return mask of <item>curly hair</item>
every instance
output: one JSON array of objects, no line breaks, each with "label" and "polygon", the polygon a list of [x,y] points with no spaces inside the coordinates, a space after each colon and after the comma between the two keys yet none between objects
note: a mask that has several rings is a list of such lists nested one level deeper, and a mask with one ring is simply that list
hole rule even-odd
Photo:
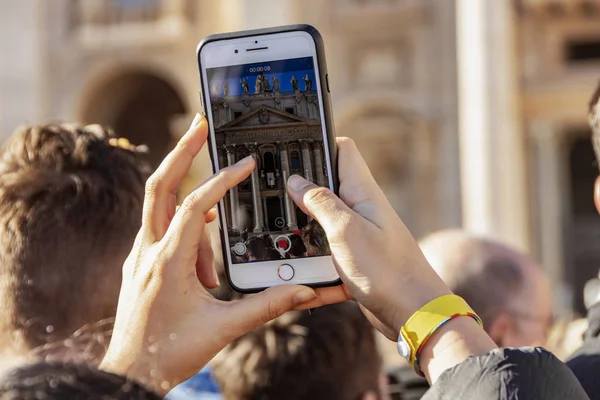
[{"label": "curly hair", "polygon": [[307,399],[315,400],[328,399],[346,400],[357,399],[368,392],[379,392],[379,377],[381,370],[381,359],[376,346],[374,331],[355,303],[347,302],[318,308],[311,313],[307,311],[291,312],[237,339],[213,360],[214,375],[221,388],[224,400],[245,400],[278,399],[294,400]]},{"label": "curly hair", "polygon": [[[149,166],[142,158],[140,149],[99,125],[83,126],[64,124],[23,126],[15,132],[0,152],[0,335],[15,337],[28,348],[63,339],[82,326],[114,316],[119,292],[122,265],[140,227],[145,182],[150,172]],[[6,346],[8,340],[0,340]]]}]

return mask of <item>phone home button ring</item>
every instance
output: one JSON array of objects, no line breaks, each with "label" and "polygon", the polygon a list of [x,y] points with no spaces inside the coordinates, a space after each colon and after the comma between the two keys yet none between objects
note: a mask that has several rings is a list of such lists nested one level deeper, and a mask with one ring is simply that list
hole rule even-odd
[{"label": "phone home button ring", "polygon": [[292,266],[288,264],[283,264],[278,267],[278,274],[280,278],[284,281],[289,281],[294,277],[295,273],[295,272]]}]

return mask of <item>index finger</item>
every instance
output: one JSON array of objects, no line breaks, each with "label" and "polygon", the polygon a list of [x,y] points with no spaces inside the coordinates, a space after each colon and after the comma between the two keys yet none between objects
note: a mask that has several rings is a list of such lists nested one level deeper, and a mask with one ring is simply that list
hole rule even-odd
[{"label": "index finger", "polygon": [[198,249],[203,235],[206,215],[226,194],[232,188],[247,178],[256,166],[253,156],[248,156],[235,164],[219,171],[194,191],[185,199],[174,218],[165,235],[168,251],[179,258],[187,260],[192,259],[196,262]]},{"label": "index finger", "polygon": [[176,207],[176,196],[179,185],[189,170],[194,159],[205,143],[208,135],[208,126],[205,118],[197,114],[188,131],[179,141],[174,149],[167,155],[158,168],[147,181],[143,210],[143,225],[152,236],[154,241],[160,240],[166,232]]}]

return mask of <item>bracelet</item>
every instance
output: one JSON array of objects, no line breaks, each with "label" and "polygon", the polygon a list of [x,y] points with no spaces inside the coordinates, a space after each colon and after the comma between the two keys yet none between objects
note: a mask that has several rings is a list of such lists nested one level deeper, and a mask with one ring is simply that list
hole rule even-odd
[{"label": "bracelet", "polygon": [[399,333],[397,347],[399,354],[407,360],[419,375],[423,376],[419,362],[422,350],[433,334],[441,327],[449,321],[460,316],[468,316],[474,319],[482,328],[483,326],[481,319],[471,308],[462,297],[452,294],[448,294],[435,298],[424,305],[411,316],[402,327]]},{"label": "bracelet", "polygon": [[469,312],[465,313],[461,313],[455,314],[447,318],[440,323],[432,329],[423,341],[418,349],[416,353],[414,362],[413,367],[415,371],[419,376],[424,377],[424,375],[420,367],[420,359],[421,353],[423,349],[435,332],[444,325],[450,321],[456,318],[463,316],[467,316],[472,318],[481,326],[483,326],[482,320],[480,318],[477,314]]}]

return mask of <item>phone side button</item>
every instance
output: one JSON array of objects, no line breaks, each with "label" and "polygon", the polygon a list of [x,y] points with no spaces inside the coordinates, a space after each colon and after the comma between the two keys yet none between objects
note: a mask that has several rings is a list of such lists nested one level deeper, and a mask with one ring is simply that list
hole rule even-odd
[{"label": "phone side button", "polygon": [[329,81],[328,74],[326,74],[326,84],[327,92],[330,93]]},{"label": "phone side button", "polygon": [[204,108],[204,104],[203,99],[202,90],[199,90],[199,97],[200,105],[201,109],[205,112]]},{"label": "phone side button", "polygon": [[283,264],[278,267],[278,276],[284,281],[289,281],[294,277],[295,273],[293,267],[288,264]]}]

